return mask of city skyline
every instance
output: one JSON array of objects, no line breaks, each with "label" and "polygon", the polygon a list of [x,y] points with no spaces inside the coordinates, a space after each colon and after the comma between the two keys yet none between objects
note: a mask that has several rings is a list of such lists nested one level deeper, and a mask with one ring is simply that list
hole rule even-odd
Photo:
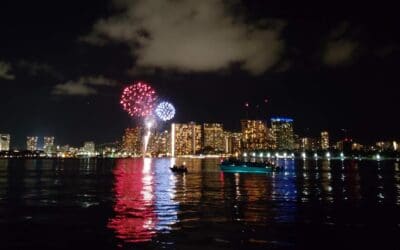
[{"label": "city skyline", "polygon": [[[0,133],[12,134],[12,144],[23,147],[27,135],[54,135],[60,143],[79,144],[86,140],[109,142],[120,136],[126,128],[134,126],[135,122],[120,109],[119,99],[122,89],[134,80],[145,80],[159,90],[160,97],[175,104],[176,112],[173,122],[181,123],[191,121],[223,124],[230,131],[239,131],[241,119],[265,120],[278,115],[292,117],[296,122],[296,133],[316,137],[323,130],[329,131],[333,138],[341,137],[345,133],[363,143],[372,143],[379,140],[397,140],[400,136],[400,121],[393,113],[393,106],[399,98],[397,66],[399,61],[399,36],[396,23],[396,15],[390,5],[364,6],[361,12],[358,5],[348,4],[345,9],[333,3],[328,13],[323,4],[308,6],[298,3],[265,3],[258,1],[238,1],[231,4],[216,0],[203,3],[182,1],[178,3],[146,1],[124,2],[102,0],[76,4],[68,1],[32,3],[25,3],[22,11],[19,3],[9,2],[4,5],[0,23],[4,36],[0,43],[0,74],[1,92],[0,105],[4,110],[3,118],[0,122]],[[152,8],[165,10],[159,15],[141,15]],[[158,28],[150,25],[158,16],[166,21]],[[386,14],[373,20],[369,17],[379,11]],[[122,16],[126,17],[122,23],[115,22]],[[144,17],[141,23],[133,22],[140,17]]]},{"label": "city skyline", "polygon": [[[269,118],[269,121],[265,120],[243,119],[239,120],[240,128],[236,130],[224,129],[224,123],[196,122],[192,121],[186,122],[174,122],[164,123],[160,122],[151,129],[151,140],[158,140],[157,137],[166,131],[171,132],[173,126],[179,125],[193,124],[200,127],[198,129],[202,131],[209,130],[216,134],[219,130],[223,133],[229,133],[233,135],[242,134],[241,141],[242,147],[255,150],[268,148],[266,145],[276,144],[272,149],[281,149],[292,150],[296,141],[306,147],[315,148],[319,145],[324,149],[329,148],[330,142],[335,143],[345,139],[351,139],[351,140],[368,146],[387,141],[398,141],[398,138],[384,139],[380,138],[369,143],[365,143],[357,138],[352,137],[346,129],[340,129],[341,135],[337,136],[329,131],[324,130],[316,131],[307,131],[303,134],[298,133],[293,125],[294,119],[287,117],[277,116]],[[10,150],[15,149],[19,150],[26,149],[33,151],[38,150],[44,150],[55,147],[55,137],[47,135],[41,136],[35,135],[25,136],[22,146],[15,142],[14,136],[0,131],[3,145],[2,148],[6,148]],[[103,144],[119,142],[123,145],[126,137],[129,136],[134,138],[131,144],[135,141],[140,144],[143,139],[144,131],[138,130],[141,127],[145,127],[142,121],[138,121],[133,125],[125,129],[123,133],[108,141],[97,141],[89,138],[82,138],[80,142],[76,143],[72,143],[69,141],[58,142],[57,146],[66,145],[73,145],[78,147],[89,140],[93,141],[97,144]],[[246,136],[246,126],[250,134],[253,133],[255,128],[257,132],[254,136],[254,142]],[[202,136],[199,143],[208,147],[207,138]],[[220,149],[226,146],[220,146],[224,144],[228,142],[212,142],[219,144]],[[279,134],[283,141],[276,141],[277,133]],[[191,151],[196,152],[200,149],[191,149]],[[213,133],[212,137],[221,136]]]},{"label": "city skyline", "polygon": [[269,125],[261,120],[241,120],[241,132],[227,131],[222,123],[171,123],[169,128],[161,130],[155,126],[149,126],[148,122],[131,128],[127,128],[121,137],[112,142],[104,143],[98,143],[94,141],[85,141],[79,145],[57,144],[54,136],[46,136],[42,138],[35,136],[27,136],[25,148],[17,148],[10,146],[11,138],[10,134],[0,134],[0,152],[5,156],[48,157],[131,157],[145,157],[150,156],[155,157],[201,155],[239,156],[258,152],[262,155],[273,153],[295,154],[310,152],[326,154],[329,159],[329,151],[333,150],[334,154],[339,154],[342,159],[345,155],[368,154],[381,152],[393,156],[399,149],[398,140],[382,141],[377,141],[371,144],[363,144],[349,137],[343,137],[338,140],[331,137],[329,131],[321,131],[319,137],[311,137],[294,133],[295,122],[292,118],[284,117],[272,117]]}]

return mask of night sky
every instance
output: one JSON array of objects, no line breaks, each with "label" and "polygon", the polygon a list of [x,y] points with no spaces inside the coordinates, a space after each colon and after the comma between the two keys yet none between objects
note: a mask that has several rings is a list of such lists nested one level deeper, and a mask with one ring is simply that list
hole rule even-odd
[{"label": "night sky", "polygon": [[[396,7],[382,1],[371,6],[327,1],[311,4],[275,1],[170,0],[61,1],[2,1],[0,20],[1,31],[0,48],[0,85],[2,117],[0,121],[0,133],[11,133],[12,147],[24,147],[26,135],[56,136],[56,144],[82,145],[84,141],[93,140],[98,143],[111,142],[121,138],[124,129],[137,123],[120,108],[119,99],[122,88],[131,81],[142,80],[149,81],[157,91],[160,98],[174,103],[177,111],[174,122],[222,122],[227,129],[239,130],[239,120],[245,117],[268,120],[271,116],[289,116],[295,118],[295,132],[302,136],[317,136],[321,130],[328,130],[335,139],[343,135],[342,129],[346,129],[348,135],[362,143],[371,143],[381,139],[400,139],[399,99],[400,36]],[[244,107],[245,101],[251,104],[247,113]]]}]

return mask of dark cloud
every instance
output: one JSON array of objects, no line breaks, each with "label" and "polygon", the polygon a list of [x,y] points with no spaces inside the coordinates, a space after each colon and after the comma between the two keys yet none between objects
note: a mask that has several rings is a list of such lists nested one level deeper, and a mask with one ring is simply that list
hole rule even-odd
[{"label": "dark cloud", "polygon": [[282,62],[278,63],[274,69],[274,72],[281,73],[285,72],[289,70],[291,68],[292,64],[289,60],[284,60],[286,61],[280,61]]},{"label": "dark cloud", "polygon": [[67,81],[66,83],[58,84],[53,88],[52,95],[68,95],[83,96],[94,95],[98,93],[98,90],[93,86],[116,86],[116,81],[108,79],[102,76],[88,76],[86,77],[82,77],[75,81]]},{"label": "dark cloud", "polygon": [[393,54],[397,51],[399,51],[399,46],[393,45],[389,45],[376,49],[375,54],[379,57],[384,58],[389,56]]},{"label": "dark cloud", "polygon": [[12,68],[10,63],[0,61],[0,79],[10,80],[14,80],[15,78],[15,77],[11,72]]},{"label": "dark cloud", "polygon": [[279,61],[284,45],[280,37],[283,23],[278,21],[271,22],[261,21],[256,24],[245,23],[245,18],[233,13],[224,0],[199,1],[195,0],[185,1],[170,0],[166,1],[150,0],[128,1],[121,0],[113,2],[120,10],[117,14],[107,19],[100,20],[94,25],[93,30],[84,40],[96,45],[103,45],[109,42],[116,42],[128,45],[138,68],[156,68],[186,72],[203,72],[225,70],[235,63],[240,64],[242,69],[254,75],[260,74],[271,68]]},{"label": "dark cloud", "polygon": [[357,50],[359,46],[358,42],[355,41],[349,38],[350,28],[349,23],[343,21],[337,28],[333,30],[329,36],[328,41],[325,43],[322,57],[323,63],[332,66],[349,63],[353,60],[356,54],[356,50]]},{"label": "dark cloud", "polygon": [[340,39],[342,40],[330,41],[326,44],[325,49],[323,56],[323,62],[328,65],[332,65],[332,66],[350,62],[353,58],[358,45],[356,42],[350,40]]},{"label": "dark cloud", "polygon": [[18,67],[27,72],[27,74],[32,75],[30,76],[48,75],[53,77],[58,78],[62,75],[50,65],[45,63],[33,62],[25,60],[20,60],[17,64]]}]

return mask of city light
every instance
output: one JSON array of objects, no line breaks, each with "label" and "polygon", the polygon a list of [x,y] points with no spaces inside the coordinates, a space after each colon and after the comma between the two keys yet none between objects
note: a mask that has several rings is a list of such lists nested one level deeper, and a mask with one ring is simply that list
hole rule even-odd
[{"label": "city light", "polygon": [[146,156],[148,146],[151,134],[151,129],[153,125],[153,121],[151,119],[150,117],[150,119],[146,121],[147,131],[146,135],[144,137],[144,149],[143,156]]},{"label": "city light", "polygon": [[171,156],[174,157],[175,155],[175,124],[172,124],[171,127]]},{"label": "city light", "polygon": [[270,119],[272,120],[270,121],[279,122],[293,122],[293,119],[284,117],[274,117]]},{"label": "city light", "polygon": [[172,139],[173,141],[174,147],[173,151],[175,156],[184,155],[188,155],[186,156],[192,155],[201,154],[202,144],[202,126],[193,122],[188,123],[174,123],[172,127],[173,127],[174,134]]},{"label": "city light", "polygon": [[232,142],[234,138],[233,134],[228,134],[228,135],[224,133],[223,126],[221,123],[204,123],[202,126],[203,134],[202,132],[203,142],[203,148],[211,148],[215,151],[221,152],[225,152],[229,151],[229,147],[233,147],[234,146]]},{"label": "city light", "polygon": [[[288,159],[313,157],[316,159],[343,160],[349,157],[353,159],[394,160],[399,158],[399,150],[397,142],[393,140],[387,141],[379,141],[372,146],[361,145],[348,138],[343,139],[329,146],[327,135],[327,131],[321,133],[321,139],[320,143],[324,142],[324,148],[328,147],[334,151],[323,150],[322,143],[318,145],[318,141],[314,138],[294,136],[292,124],[286,122],[294,120],[289,118],[273,118],[272,121],[279,121],[276,126],[272,123],[270,133],[266,133],[266,124],[260,120],[241,120],[242,132],[225,131],[222,123],[207,123],[199,124],[194,122],[182,123],[172,123],[170,129],[166,129],[161,122],[159,125],[153,114],[134,121],[142,124],[135,127],[127,128],[119,144],[107,145],[96,145],[92,142],[86,144],[82,147],[75,147],[55,145],[53,136],[40,137],[36,136],[28,136],[26,142],[26,148],[33,152],[28,153],[24,152],[22,155],[28,157],[63,157],[67,158],[80,157],[95,157],[100,156],[104,158],[135,157],[151,156],[158,157],[171,156],[204,157],[224,157],[239,156],[256,158],[271,157]],[[7,134],[0,134],[0,158],[18,157],[17,151],[8,152],[11,136]],[[344,151],[351,153],[346,157]],[[307,138],[307,145],[302,144]],[[253,138],[246,141],[242,138]],[[40,144],[43,137],[43,146]],[[314,152],[307,155],[309,151]]]}]

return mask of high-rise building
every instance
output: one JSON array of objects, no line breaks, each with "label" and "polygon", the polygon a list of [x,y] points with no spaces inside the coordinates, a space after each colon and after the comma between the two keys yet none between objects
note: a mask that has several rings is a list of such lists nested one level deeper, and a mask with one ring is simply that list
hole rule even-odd
[{"label": "high-rise building", "polygon": [[361,151],[364,147],[363,145],[359,143],[353,142],[351,148],[352,151]]},{"label": "high-rise building", "polygon": [[397,151],[398,149],[398,145],[396,141],[380,141],[376,143],[376,145],[377,149],[383,151]]},{"label": "high-rise building", "polygon": [[204,123],[203,126],[203,148],[217,152],[224,152],[225,150],[225,142],[223,126],[221,123]]},{"label": "high-rise building", "polygon": [[352,147],[353,141],[351,138],[346,138],[342,140],[341,140],[336,143],[336,148],[339,150],[345,152],[343,153],[348,153],[352,151]]},{"label": "high-rise building", "polygon": [[62,152],[68,152],[70,148],[71,147],[67,144],[68,145],[58,146],[57,147],[57,151]]},{"label": "high-rise building", "polygon": [[89,142],[84,142],[84,145],[82,149],[83,154],[88,155],[94,155],[95,153],[95,143],[92,141],[87,141]]},{"label": "high-rise building", "polygon": [[326,150],[329,149],[329,135],[327,131],[323,131],[322,133],[321,131],[321,136],[320,145],[322,150]]},{"label": "high-rise building", "polygon": [[242,140],[242,144],[243,150],[254,150],[265,149],[268,147],[267,143],[268,135],[268,131],[266,123],[260,120],[241,120]]},{"label": "high-rise building", "polygon": [[294,140],[293,123],[293,119],[289,118],[281,117],[274,117],[276,118],[271,118],[271,133],[272,147],[273,149],[282,150],[292,150],[294,147]]},{"label": "high-rise building", "polygon": [[318,148],[318,144],[316,139],[308,137],[305,137],[301,138],[301,147],[299,147],[303,150],[311,151],[312,150],[317,150]]},{"label": "high-rise building", "polygon": [[242,134],[240,133],[229,132],[225,132],[225,153],[233,154],[240,153],[241,153],[242,149]]},{"label": "high-rise building", "polygon": [[123,137],[122,144],[122,150],[127,153],[130,154],[134,155],[138,155],[142,154],[142,144],[143,146],[142,139],[142,128],[140,127],[135,127],[133,128],[127,128]]},{"label": "high-rise building", "polygon": [[197,125],[196,123],[193,122],[189,123],[182,124],[175,123],[171,124],[171,152],[172,156],[183,155],[189,155],[198,153],[202,147],[202,136],[201,125]]},{"label": "high-rise building", "polygon": [[69,158],[74,157],[78,155],[84,155],[83,148],[84,147],[80,148],[72,147],[67,144],[68,145],[56,146],[56,155],[59,157],[65,158]]},{"label": "high-rise building", "polygon": [[96,145],[96,150],[101,156],[106,157],[115,157],[117,150],[118,152],[121,148],[121,144],[120,141],[116,141],[112,142],[109,142]]},{"label": "high-rise building", "polygon": [[54,137],[52,137],[46,136],[48,137],[44,137],[44,144],[43,149],[46,154],[51,154],[55,152],[54,139],[55,141]]},{"label": "high-rise building", "polygon": [[56,155],[59,157],[65,158],[66,157],[71,157],[73,156],[70,151],[70,146],[68,145],[57,145],[56,148]]},{"label": "high-rise building", "polygon": [[0,134],[0,151],[9,151],[10,149],[10,135],[8,134]]},{"label": "high-rise building", "polygon": [[293,137],[294,141],[294,145],[293,148],[294,150],[298,150],[302,149],[303,143],[302,139],[304,138],[299,138],[301,137],[297,134],[294,134]]},{"label": "high-rise building", "polygon": [[27,145],[27,150],[30,151],[36,151],[37,149],[38,137],[36,136],[28,136],[27,139],[26,143]]},{"label": "high-rise building", "polygon": [[148,147],[150,152],[151,152],[151,155],[156,156],[165,156],[170,155],[171,146],[170,145],[171,140],[170,138],[170,134],[168,130],[166,130],[162,132],[156,132],[151,136]]}]

